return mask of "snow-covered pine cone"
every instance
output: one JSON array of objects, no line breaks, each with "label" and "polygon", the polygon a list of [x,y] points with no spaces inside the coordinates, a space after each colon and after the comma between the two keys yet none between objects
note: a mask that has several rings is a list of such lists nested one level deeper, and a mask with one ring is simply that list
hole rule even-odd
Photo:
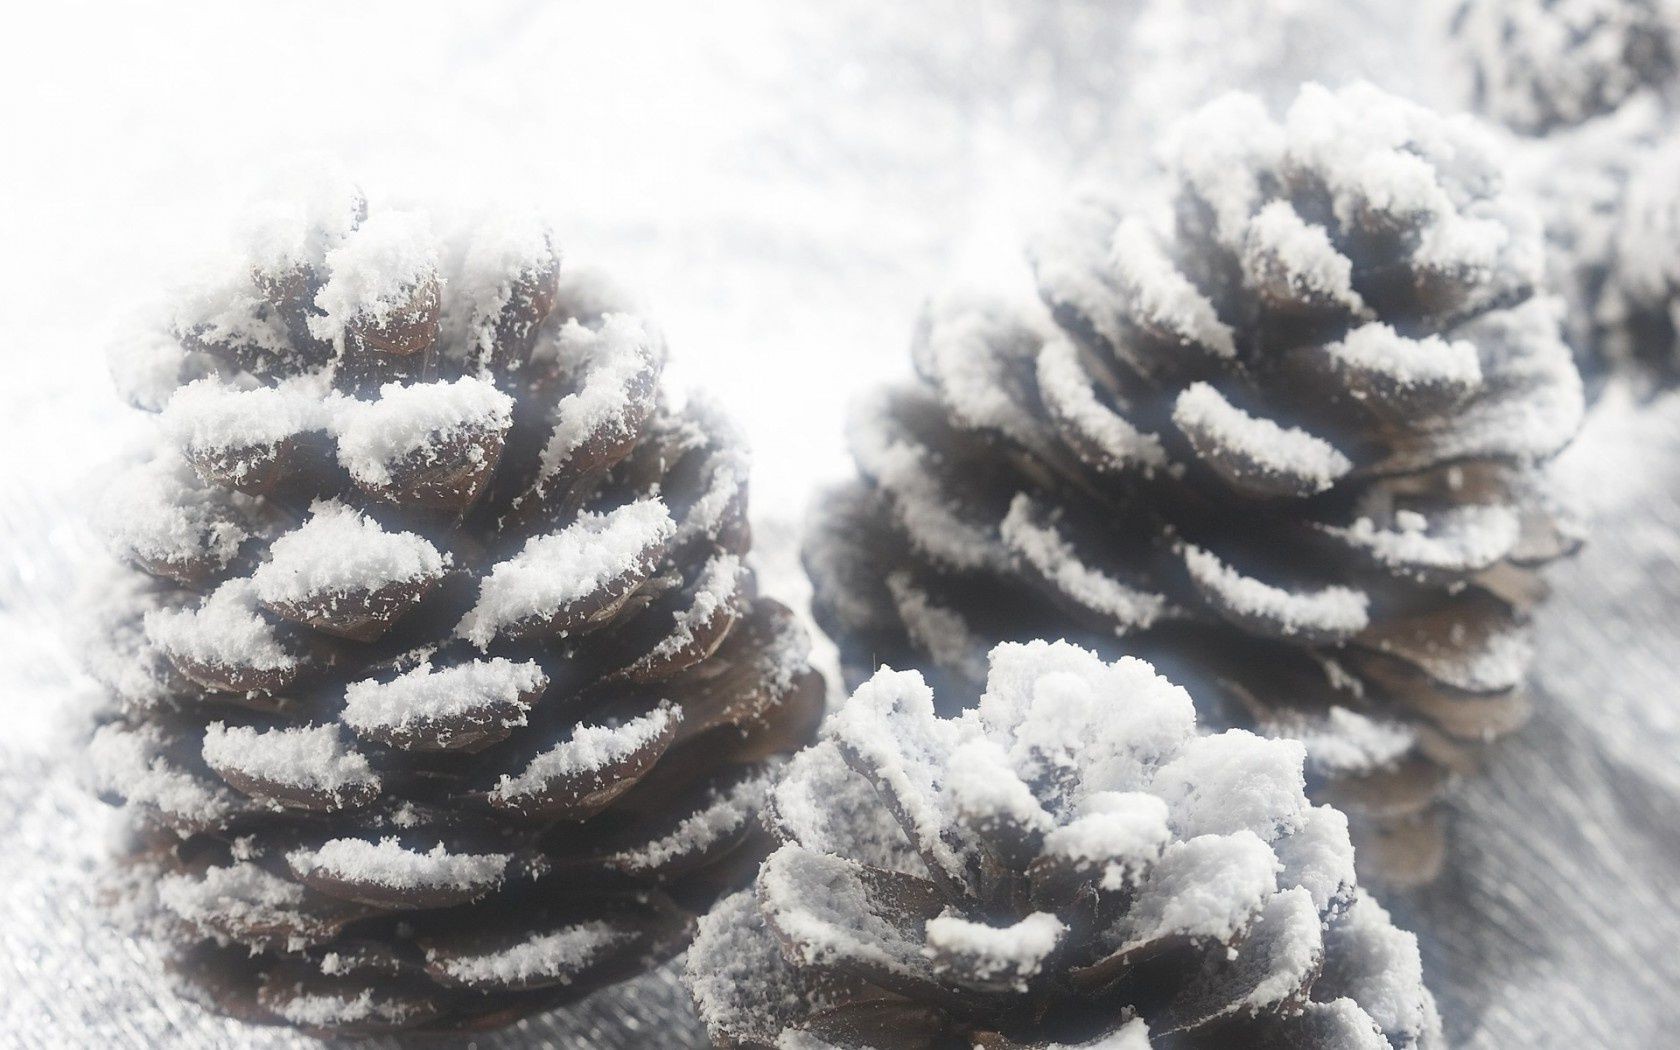
[{"label": "snow-covered pine cone", "polygon": [[1633,367],[1642,379],[1669,386],[1680,381],[1680,137],[1672,137],[1641,154],[1625,184],[1611,238],[1610,265],[1602,285],[1593,319],[1599,346],[1610,363]]},{"label": "snow-covered pine cone", "polygon": [[1480,131],[1361,86],[1334,92],[1308,86],[1279,125],[1251,97],[1225,97],[1191,119],[1167,154],[1179,189],[1174,217],[1162,222],[1084,204],[1033,251],[1042,302],[950,295],[929,306],[913,349],[921,382],[868,403],[852,422],[852,451],[865,480],[818,503],[806,549],[819,619],[837,640],[851,685],[883,662],[949,674],[946,697],[974,696],[993,642],[1062,636],[1149,657],[1211,706],[1204,718],[1306,740],[1316,796],[1350,810],[1369,875],[1403,883],[1432,877],[1443,841],[1431,804],[1470,745],[1520,724],[1529,651],[1524,613],[1542,592],[1534,568],[1570,545],[1540,487],[1537,466],[1566,444],[1582,417],[1582,385],[1560,336],[1555,302],[1532,297],[1542,258],[1534,214],[1506,193]]},{"label": "snow-covered pine cone", "polygon": [[1357,887],[1346,818],[1334,808],[1310,805],[1304,793],[1302,745],[1234,730],[1199,737],[1190,696],[1134,658],[1111,663],[1067,643],[1002,644],[991,653],[988,685],[977,707],[948,720],[936,716],[934,696],[919,674],[882,669],[830,718],[820,743],[794,757],[770,792],[766,816],[782,845],[766,862],[753,889],[726,899],[704,920],[688,958],[687,977],[705,1023],[724,1046],[806,1048],[1015,1048],[1395,1050],[1441,1046],[1440,1021],[1422,980],[1418,943]]},{"label": "snow-covered pine cone", "polygon": [[1450,31],[1469,64],[1471,99],[1479,111],[1520,131],[1541,134],[1577,124],[1616,108],[1641,89],[1665,84],[1673,78],[1680,53],[1680,5],[1673,0],[1465,0],[1456,11]]},{"label": "snow-covered pine cone", "polygon": [[154,458],[114,485],[106,513],[116,547],[147,576],[117,588],[94,665],[120,704],[90,747],[97,786],[139,818],[137,859],[155,891],[158,922],[217,1006],[242,1017],[335,1031],[491,1026],[639,972],[681,950],[710,901],[749,878],[769,842],[755,822],[767,761],[806,742],[821,712],[822,680],[807,666],[805,635],[786,608],[757,594],[749,569],[744,455],[727,424],[706,406],[672,407],[660,393],[663,339],[599,279],[566,269],[544,224],[485,217],[437,238],[422,213],[369,210],[353,187],[339,184],[263,215],[248,262],[179,304],[168,326],[114,348],[114,371],[133,402],[160,412],[164,438]]}]

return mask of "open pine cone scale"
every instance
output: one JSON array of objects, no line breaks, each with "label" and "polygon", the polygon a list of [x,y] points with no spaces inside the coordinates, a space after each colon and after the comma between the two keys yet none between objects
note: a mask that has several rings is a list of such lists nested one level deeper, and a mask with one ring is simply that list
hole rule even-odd
[{"label": "open pine cone scale", "polygon": [[769,763],[804,743],[820,712],[823,691],[792,613],[757,592],[746,557],[745,458],[729,425],[704,403],[674,409],[658,391],[665,344],[601,279],[568,271],[543,226],[485,222],[441,243],[415,213],[372,211],[347,188],[258,228],[248,274],[187,301],[171,324],[178,341],[153,340],[130,399],[161,414],[167,440],[153,460],[113,487],[108,517],[116,547],[152,579],[119,589],[98,666],[121,705],[95,736],[91,757],[100,790],[142,817],[136,868],[153,876],[162,927],[218,1006],[242,1016],[333,1032],[495,1025],[631,975],[680,951],[700,910],[744,880],[768,844],[752,821]]},{"label": "open pine cone scale", "polygon": [[[1582,393],[1551,301],[1536,297],[1540,231],[1531,211],[1502,187],[1491,156],[1472,128],[1438,118],[1368,89],[1306,89],[1283,122],[1274,122],[1251,100],[1228,98],[1197,115],[1170,151],[1178,205],[1164,221],[1098,202],[1079,203],[1032,250],[1040,303],[957,292],[930,303],[912,348],[920,384],[888,393],[855,417],[850,437],[864,486],[823,503],[837,520],[815,522],[807,553],[820,621],[838,638],[853,681],[884,659],[931,667],[974,689],[980,658],[996,640],[1059,637],[1147,656],[1222,708],[1230,722],[1305,736],[1322,780],[1380,774],[1417,757],[1462,769],[1474,744],[1522,724],[1529,610],[1545,593],[1536,568],[1573,549],[1574,529],[1547,498],[1537,468],[1566,444],[1582,416]],[[1425,877],[1439,861],[1439,837],[1413,870],[1392,873],[1402,882]]]}]

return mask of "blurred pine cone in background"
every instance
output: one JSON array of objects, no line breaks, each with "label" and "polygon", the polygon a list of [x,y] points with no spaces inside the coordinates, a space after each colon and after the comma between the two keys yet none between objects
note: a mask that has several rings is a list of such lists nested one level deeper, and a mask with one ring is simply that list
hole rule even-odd
[{"label": "blurred pine cone in background", "polygon": [[119,383],[138,406],[162,412],[157,455],[112,486],[105,515],[116,547],[142,572],[112,595],[93,668],[119,702],[92,742],[92,768],[102,794],[121,800],[138,821],[135,890],[216,1006],[237,1016],[331,1031],[493,1026],[636,973],[682,950],[697,913],[750,875],[764,851],[756,815],[768,758],[802,745],[821,711],[822,680],[806,664],[806,638],[786,608],[757,594],[749,569],[745,457],[727,424],[705,406],[673,407],[660,393],[663,339],[598,279],[570,271],[543,223],[479,217],[440,239],[419,212],[369,210],[353,186],[335,182],[313,197],[265,209],[253,225],[249,261],[179,303],[165,330],[121,344],[112,356]]},{"label": "blurred pine cone in background", "polygon": [[1301,744],[1234,731],[1198,737],[1191,698],[1137,660],[1109,663],[1066,643],[998,646],[978,708],[944,720],[920,675],[882,669],[832,716],[819,744],[794,758],[769,797],[769,819],[782,846],[767,860],[754,889],[726,899],[701,922],[686,971],[702,1017],[722,1046],[898,1050],[969,1047],[991,1050],[1271,1048],[1298,1050],[1423,1050],[1444,1045],[1434,1001],[1422,983],[1418,943],[1357,887],[1345,817],[1304,797]]},{"label": "blurred pine cone in background", "polygon": [[1251,97],[1227,96],[1190,119],[1166,152],[1178,195],[1170,215],[1084,202],[1032,251],[1042,305],[999,297],[946,296],[930,305],[914,343],[919,384],[890,392],[858,412],[850,438],[864,480],[819,504],[806,549],[819,621],[836,637],[850,683],[882,663],[940,671],[945,698],[975,697],[994,641],[1063,636],[1148,657],[1210,707],[1203,718],[1305,740],[1314,796],[1349,810],[1367,877],[1416,884],[1438,870],[1444,839],[1431,805],[1476,744],[1521,724],[1529,646],[1525,613],[1543,592],[1534,569],[1573,543],[1545,496],[1537,468],[1568,442],[1582,418],[1581,381],[1559,336],[1557,303],[1534,295],[1543,260],[1535,214],[1506,191],[1487,138],[1468,120],[1445,120],[1365,85],[1332,92],[1310,85],[1278,124]]},{"label": "blurred pine cone in background", "polygon": [[1680,5],[1671,0],[1464,0],[1454,15],[1451,31],[1470,66],[1472,102],[1479,111],[1523,133],[1542,134],[1575,125],[1616,108],[1641,89],[1662,86],[1674,77],[1680,42]]}]

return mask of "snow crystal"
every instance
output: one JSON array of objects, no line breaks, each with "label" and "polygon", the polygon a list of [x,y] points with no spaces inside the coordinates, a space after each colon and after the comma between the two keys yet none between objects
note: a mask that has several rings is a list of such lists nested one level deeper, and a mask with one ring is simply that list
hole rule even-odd
[{"label": "snow crystal", "polygon": [[547,220],[535,213],[496,209],[474,219],[466,234],[466,248],[447,270],[448,300],[446,326],[450,347],[470,360],[482,360],[492,349],[497,321],[512,303],[516,283],[559,259]]},{"label": "snow crystal", "polygon": [[825,965],[841,960],[858,961],[901,975],[921,972],[923,944],[908,937],[905,931],[878,913],[861,877],[862,870],[856,862],[841,857],[815,854],[790,844],[774,852],[762,865],[757,882],[759,895],[768,916],[779,931],[786,947],[803,965]]},{"label": "snow crystal", "polygon": [[1423,985],[1421,959],[1416,936],[1393,926],[1387,911],[1361,891],[1340,922],[1332,924],[1325,937],[1327,952],[1331,961],[1316,990],[1327,998],[1345,996],[1354,1000],[1401,1046],[1420,1039],[1427,1046],[1439,1042],[1440,1024],[1433,1000]]},{"label": "snow crystal", "polygon": [[943,789],[956,811],[984,825],[997,819],[1029,832],[1045,832],[1054,828],[1054,820],[1041,806],[1029,787],[1011,770],[1007,751],[996,741],[981,738],[965,741],[953,749],[946,761]]},{"label": "snow crystal", "polygon": [[1167,804],[1156,796],[1140,792],[1098,792],[1085,798],[1079,816],[1045,835],[1043,854],[1060,858],[1079,866],[1097,866],[1102,872],[1098,885],[1104,890],[1115,891],[1129,884],[1156,859],[1162,849],[1172,838]]},{"label": "snow crystal", "polygon": [[708,624],[728,607],[738,594],[742,569],[739,557],[731,553],[713,557],[703,568],[695,589],[693,602],[675,614],[672,632],[653,648],[645,659],[652,662],[672,657],[694,641],[696,629]]},{"label": "snow crystal", "polygon": [[891,497],[894,511],[915,545],[938,562],[960,569],[998,568],[1008,566],[1008,553],[989,529],[975,525],[951,510],[957,503],[946,493],[930,463],[931,453],[896,436],[895,427],[874,402],[866,402],[852,415],[847,432],[858,467]]},{"label": "snow crystal", "polygon": [[387,585],[437,579],[451,560],[419,535],[408,532],[388,532],[367,516],[338,501],[316,501],[311,507],[311,516],[300,527],[276,539],[270,547],[268,560],[251,576],[259,598],[266,603],[297,602],[324,595],[375,591]]},{"label": "snow crystal", "polygon": [[271,446],[300,433],[326,426],[327,397],[322,378],[315,376],[299,376],[272,387],[238,388],[210,378],[196,380],[177,390],[161,414],[164,430],[181,449],[213,452]]},{"label": "snow crystal", "polygon": [[1182,274],[1165,253],[1154,233],[1142,219],[1127,217],[1115,229],[1110,244],[1109,262],[1135,318],[1143,323],[1175,334],[1187,343],[1229,360],[1236,357],[1233,330],[1219,319],[1212,303]]},{"label": "snow crystal", "polygon": [[1178,395],[1173,412],[1173,421],[1200,450],[1204,444],[1213,446],[1209,451],[1221,451],[1241,457],[1266,473],[1299,480],[1317,493],[1326,490],[1353,468],[1353,462],[1327,442],[1296,427],[1286,428],[1269,419],[1253,416],[1232,405],[1218,390],[1204,382],[1195,382]]},{"label": "snow crystal", "polygon": [[885,581],[899,619],[912,642],[930,656],[938,666],[954,669],[974,681],[983,680],[985,673],[985,655],[982,641],[959,611],[937,603],[928,592],[917,586],[911,573],[901,570],[888,575]]},{"label": "snow crystal", "polygon": [[518,776],[501,775],[492,793],[497,797],[512,802],[542,793],[552,781],[587,774],[599,775],[607,766],[622,762],[649,747],[681,719],[682,712],[669,702],[662,702],[656,709],[618,725],[578,725],[567,741],[535,757]]},{"label": "snow crystal", "polygon": [[213,768],[231,770],[261,781],[338,795],[347,788],[369,786],[377,788],[380,782],[365,756],[346,746],[335,725],[272,729],[266,731],[214,722],[205,729],[202,746],[203,759]]},{"label": "snow crystal", "polygon": [[297,659],[282,645],[273,626],[259,614],[255,585],[248,579],[235,579],[222,584],[195,609],[157,610],[145,615],[146,635],[168,654],[212,666],[245,668],[262,671],[289,669],[297,665]]},{"label": "snow crystal", "polygon": [[893,800],[918,848],[947,871],[962,871],[960,856],[940,834],[945,822],[937,777],[960,735],[955,725],[934,715],[933,693],[917,671],[897,672],[883,666],[829,717],[823,732],[866,765],[870,776]]},{"label": "snow crystal", "polygon": [[1041,527],[1032,497],[1025,493],[1017,493],[999,529],[1006,543],[1039,573],[1080,604],[1113,619],[1117,631],[1150,627],[1165,611],[1165,599],[1160,595],[1130,587],[1083,562],[1073,547],[1053,526]]},{"label": "snow crystal", "polygon": [[360,189],[340,164],[314,161],[286,165],[290,169],[265,196],[251,202],[246,210],[241,239],[250,269],[263,273],[279,274],[298,266],[320,269],[329,251],[354,229],[366,205]]},{"label": "snow crystal", "polygon": [[438,965],[454,980],[470,985],[510,985],[540,979],[546,984],[565,985],[600,956],[634,937],[631,931],[616,928],[604,921],[590,921],[541,934],[509,947],[481,954],[444,958]]},{"label": "snow crystal", "polygon": [[1352,262],[1332,245],[1328,232],[1321,226],[1305,222],[1287,201],[1275,200],[1265,205],[1250,221],[1245,238],[1243,264],[1251,282],[1262,284],[1280,276],[1293,294],[1321,302],[1337,304],[1355,314],[1365,312],[1364,302],[1352,286]]},{"label": "snow crystal", "polygon": [[1300,993],[1316,975],[1323,956],[1323,941],[1318,912],[1309,893],[1298,887],[1278,892],[1266,905],[1255,925],[1251,942],[1239,950],[1264,952],[1265,975],[1250,989],[1242,1004],[1252,1010],[1274,1008]]},{"label": "snow crystal", "polygon": [[227,566],[249,535],[232,509],[242,497],[203,485],[185,461],[171,452],[165,452],[145,466],[122,474],[107,487],[100,501],[100,525],[114,547],[150,561],[183,565],[207,558],[214,570]]},{"label": "snow crystal", "polygon": [[1433,335],[1418,340],[1402,336],[1387,324],[1373,322],[1356,327],[1340,340],[1326,346],[1325,351],[1333,361],[1351,373],[1380,377],[1401,390],[1422,386],[1427,387],[1448,386],[1470,391],[1481,384],[1482,374],[1474,345],[1464,340],[1448,341]]},{"label": "snow crystal", "polygon": [[1362,592],[1334,584],[1315,591],[1291,591],[1245,576],[1228,566],[1212,553],[1187,544],[1183,551],[1184,562],[1196,584],[1229,609],[1240,615],[1267,620],[1288,635],[1305,631],[1346,637],[1359,633],[1369,624],[1368,599]]},{"label": "snow crystal", "polygon": [[1427,569],[1472,572],[1489,567],[1510,553],[1520,539],[1521,525],[1518,514],[1508,506],[1463,504],[1441,511],[1428,518],[1419,513],[1402,511],[1394,515],[1394,528],[1381,528],[1369,517],[1358,518],[1347,528],[1328,527],[1324,530],[1365,550],[1382,563],[1398,570]]},{"label": "snow crystal", "polygon": [[426,851],[406,849],[395,837],[384,837],[376,843],[356,838],[333,838],[317,848],[293,851],[287,858],[292,869],[301,874],[318,874],[351,882],[401,889],[446,888],[461,890],[485,890],[500,883],[512,856],[506,853],[454,853],[440,843]]},{"label": "snow crystal", "polygon": [[346,688],[342,722],[356,730],[399,729],[490,709],[520,725],[524,723],[524,712],[514,713],[514,705],[522,694],[538,691],[546,685],[548,679],[535,661],[514,662],[502,657],[485,660],[475,660],[434,670],[429,660],[388,682],[368,680],[353,683]]},{"label": "snow crystal", "polygon": [[1378,720],[1347,707],[1336,706],[1329,709],[1321,721],[1304,718],[1277,718],[1268,724],[1269,732],[1299,740],[1306,749],[1307,761],[1311,768],[1325,774],[1354,773],[1390,767],[1417,746],[1417,732],[1411,727],[1399,721]]},{"label": "snow crystal", "polygon": [[1349,838],[1347,816],[1331,806],[1314,806],[1307,809],[1299,828],[1275,842],[1273,848],[1282,867],[1279,884],[1301,887],[1310,893],[1316,910],[1323,914],[1335,902],[1346,896],[1356,884],[1353,847]]},{"label": "snow crystal", "polygon": [[590,596],[620,578],[646,570],[649,556],[668,540],[675,528],[667,506],[658,498],[646,498],[605,513],[583,513],[558,533],[531,538],[516,557],[496,564],[481,584],[478,601],[457,626],[455,633],[485,649],[501,630],[520,623],[552,617],[570,604]]},{"label": "snow crystal", "polygon": [[869,781],[849,767],[833,742],[825,739],[799,752],[787,763],[771,792],[771,811],[777,837],[816,852],[841,854],[876,867],[925,875],[923,862]]},{"label": "snow crystal", "polygon": [[1211,835],[1170,843],[1146,876],[1130,911],[1123,916],[1114,931],[1122,947],[1145,944],[1170,934],[1227,941],[1244,928],[1276,890],[1276,876],[1280,866],[1271,848],[1253,832],[1245,829],[1228,835]]},{"label": "snow crystal", "polygon": [[240,927],[282,927],[290,925],[305,902],[305,891],[302,886],[272,873],[254,863],[242,862],[230,866],[209,868],[200,878],[185,874],[165,876],[158,885],[159,900],[180,917],[196,924],[228,923]]},{"label": "snow crystal", "polygon": [[464,376],[452,382],[443,381],[410,385],[384,384],[376,401],[346,401],[334,418],[338,460],[358,481],[375,486],[390,483],[392,467],[411,455],[459,437],[505,432],[510,425],[513,400],[486,380]]},{"label": "snow crystal", "polygon": [[1087,447],[1081,454],[1100,454],[1104,466],[1110,469],[1137,467],[1147,472],[1167,466],[1167,455],[1157,435],[1140,431],[1124,418],[1101,403],[1094,392],[1090,378],[1080,364],[1077,349],[1068,339],[1057,337],[1048,340],[1038,356],[1036,365],[1039,393],[1046,407],[1064,427],[1070,428]]},{"label": "snow crystal", "polygon": [[926,936],[929,953],[936,951],[960,957],[963,972],[985,980],[1011,978],[1019,991],[1026,991],[1026,980],[1040,972],[1045,961],[1060,943],[1069,928],[1052,913],[1035,912],[1006,927],[993,927],[948,913],[926,921]]},{"label": "snow crystal", "polygon": [[574,320],[566,322],[556,337],[555,353],[563,363],[577,362],[583,376],[579,388],[561,398],[553,410],[553,428],[542,452],[538,476],[539,484],[560,474],[572,456],[593,439],[620,440],[633,436],[631,411],[635,404],[637,380],[651,369],[653,340],[639,319],[627,314],[608,314],[598,329],[588,328]]},{"label": "snow crystal", "polygon": [[133,728],[111,723],[97,729],[88,747],[87,760],[95,790],[124,797],[129,803],[150,806],[169,816],[214,824],[233,814],[241,806],[238,797],[219,784],[189,774],[172,765],[163,753],[167,743],[163,730],[154,724]]},{"label": "snow crystal", "polygon": [[718,793],[700,810],[683,818],[671,832],[629,851],[614,855],[613,862],[635,873],[654,870],[675,859],[697,855],[725,837],[746,825],[762,810],[767,791],[765,779],[757,776],[727,791]]},{"label": "snow crystal", "polygon": [[1309,807],[1304,794],[1304,748],[1298,741],[1266,739],[1240,729],[1194,739],[1181,754],[1158,770],[1151,788],[1170,806],[1172,827],[1181,838],[1229,834],[1242,829],[1254,831],[1269,841],[1300,827]]},{"label": "snow crystal", "polygon": [[1007,746],[1016,771],[1030,782],[1049,772],[1070,768],[1077,770],[1083,793],[1143,789],[1152,770],[1178,753],[1195,732],[1194,705],[1186,691],[1159,676],[1149,663],[1128,656],[1107,664],[1094,653],[1063,641],[1034,643],[1002,643],[991,651],[989,677],[976,712],[988,735]]},{"label": "snow crystal", "polygon": [[309,318],[310,333],[328,342],[341,339],[348,325],[358,321],[380,325],[417,289],[436,274],[439,257],[428,219],[420,213],[386,209],[373,214],[325,255],[328,278],[315,297],[315,304],[324,314]]}]

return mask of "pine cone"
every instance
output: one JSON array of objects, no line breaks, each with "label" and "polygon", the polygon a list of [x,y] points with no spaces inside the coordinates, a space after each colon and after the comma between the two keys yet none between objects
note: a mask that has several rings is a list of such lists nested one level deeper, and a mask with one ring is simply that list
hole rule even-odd
[{"label": "pine cone", "polygon": [[1428,808],[1471,744],[1514,728],[1524,717],[1525,611],[1541,592],[1533,567],[1567,550],[1569,539],[1538,484],[1536,467],[1568,442],[1582,415],[1581,382],[1559,337],[1555,303],[1531,297],[1542,254],[1534,216],[1501,191],[1499,174],[1476,131],[1360,86],[1335,93],[1309,86],[1279,127],[1249,98],[1227,97],[1189,121],[1171,153],[1179,194],[1171,226],[1085,202],[1034,253],[1042,306],[996,297],[947,296],[928,308],[913,350],[921,383],[871,403],[852,424],[852,451],[867,482],[827,498],[806,547],[820,622],[836,637],[851,682],[881,662],[938,669],[944,696],[975,695],[986,651],[997,641],[1059,636],[1148,657],[1212,706],[1204,718],[1306,740],[1316,796],[1353,812],[1368,874],[1403,883],[1429,878],[1440,861],[1441,831]]},{"label": "pine cone", "polygon": [[769,819],[782,846],[766,861],[753,890],[728,898],[702,923],[686,968],[702,1017],[723,1045],[755,1047],[1024,1048],[1424,1048],[1442,1045],[1438,1016],[1422,980],[1418,944],[1357,888],[1346,819],[1333,808],[1310,805],[1303,792],[1303,746],[1237,731],[1198,737],[1190,696],[1133,658],[1109,664],[1069,643],[1000,644],[978,708],[951,720],[935,717],[933,695],[919,674],[882,669],[829,719],[822,742],[796,756],[769,796]]},{"label": "pine cone", "polygon": [[1474,105],[1482,112],[1523,132],[1540,134],[1577,124],[1614,109],[1642,88],[1663,85],[1674,76],[1680,43],[1680,7],[1671,0],[1464,0],[1454,16],[1451,32],[1466,54],[1470,67]]},{"label": "pine cone", "polygon": [[1612,231],[1610,262],[1594,315],[1600,346],[1611,363],[1627,366],[1647,380],[1667,386],[1680,380],[1680,252],[1675,248],[1680,234],[1680,194],[1675,187],[1680,175],[1680,138],[1671,138],[1655,148],[1644,151],[1626,179]]},{"label": "pine cone", "polygon": [[106,510],[116,547],[147,576],[118,587],[94,667],[120,703],[90,749],[97,785],[138,819],[136,863],[153,878],[159,923],[217,1007],[242,1017],[328,1031],[490,1027],[636,973],[682,950],[698,912],[751,874],[768,843],[754,821],[768,760],[810,737],[823,691],[790,611],[757,593],[748,568],[744,456],[727,424],[704,405],[673,409],[659,394],[664,341],[598,278],[569,271],[541,223],[483,219],[439,240],[419,213],[369,210],[355,190],[337,185],[306,204],[263,213],[249,262],[178,305],[165,330],[116,348],[116,372],[137,405],[160,410],[165,439],[152,459],[113,486]]}]

